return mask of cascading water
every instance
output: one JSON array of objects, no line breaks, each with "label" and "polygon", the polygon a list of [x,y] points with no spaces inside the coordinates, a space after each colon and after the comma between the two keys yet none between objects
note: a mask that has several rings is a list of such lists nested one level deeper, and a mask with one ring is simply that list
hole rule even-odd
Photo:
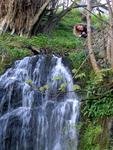
[{"label": "cascading water", "polygon": [[[61,58],[54,57],[50,58],[46,56],[35,56],[31,57],[27,57],[20,61],[16,61],[12,68],[8,69],[5,74],[0,77],[0,150],[77,150],[77,143],[76,123],[78,118],[79,110],[79,103],[76,95],[73,91],[73,84],[72,77],[68,69],[63,64]],[[63,83],[66,85],[64,93],[59,93],[59,89]],[[44,87],[44,85],[48,86],[46,90],[41,92],[39,87]],[[57,78],[60,77],[60,79]]]}]

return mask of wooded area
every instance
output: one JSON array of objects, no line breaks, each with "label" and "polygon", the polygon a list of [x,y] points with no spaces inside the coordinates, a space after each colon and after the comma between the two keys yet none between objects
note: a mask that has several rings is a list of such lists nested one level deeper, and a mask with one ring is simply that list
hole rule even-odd
[{"label": "wooded area", "polygon": [[[60,100],[64,94],[76,92],[79,98],[80,94],[80,112],[81,114],[80,127],[77,123],[77,127],[80,128],[80,138],[79,150],[111,150],[113,146],[113,0],[39,0],[0,0],[0,59],[1,57],[0,66],[0,74],[3,74],[7,68],[11,67],[12,63],[17,60],[17,61],[12,67],[12,73],[9,72],[3,82],[9,83],[9,87],[3,91],[0,85],[0,99],[3,95],[4,100],[0,104],[1,111],[7,109],[6,98],[9,106],[10,105],[9,98],[10,97],[12,103],[13,95],[14,95],[14,99],[15,107],[21,98],[21,90],[23,95],[25,91],[26,96],[24,100],[28,103],[34,95],[33,103],[37,98],[38,96],[32,93],[28,96],[27,92],[31,92],[34,90],[38,93],[42,94],[42,99],[45,95],[49,88],[49,85],[50,79],[52,84],[58,82],[58,88],[52,86],[51,91],[48,95],[51,95],[48,99],[52,107],[53,103],[62,103],[66,100]],[[69,66],[70,72],[72,72],[72,78],[74,85],[67,93],[68,85],[70,84],[70,80],[66,81],[67,73],[63,81],[58,73],[53,80],[50,75],[51,71],[49,70],[56,64],[56,57],[58,61],[58,71],[63,75],[62,71],[63,65]],[[20,150],[16,145],[10,142],[14,133],[14,140],[16,141],[14,130],[11,128],[14,121],[12,121],[8,131],[10,135],[9,139],[5,139],[7,143],[11,144],[15,147]],[[85,26],[85,36],[80,36],[81,32],[77,35],[75,27],[79,24]],[[67,110],[72,111],[70,104],[66,108],[66,114],[64,116],[67,121]],[[18,84],[25,85],[25,89],[23,88],[16,91]],[[32,131],[33,136],[28,145],[31,147],[32,139],[36,137]],[[41,147],[46,140],[40,139],[40,135],[39,133],[39,139],[42,143]],[[27,70],[30,74],[29,78],[26,79],[26,74]],[[74,148],[72,141],[69,149]],[[37,109],[34,104],[29,107]],[[55,56],[55,61],[51,60],[54,54]],[[4,97],[4,92],[10,92]],[[19,66],[13,67],[22,61]],[[15,128],[18,122],[17,119],[15,122]],[[13,80],[18,81],[12,85]],[[47,115],[50,117],[52,111]],[[59,69],[59,63],[60,61],[61,68]],[[52,71],[57,71],[55,67]],[[38,80],[35,85],[34,80]],[[44,128],[45,130],[45,122],[43,122]],[[56,100],[58,96],[60,101]],[[54,92],[54,88],[56,88],[56,92]],[[17,135],[21,135],[19,131]],[[39,105],[40,102],[35,102]],[[47,79],[49,82],[46,82],[46,77]],[[74,28],[74,34],[72,33]],[[38,58],[40,62],[37,62]],[[61,64],[61,58],[63,64]],[[24,76],[26,80],[23,80]],[[39,95],[39,101],[41,99]],[[11,110],[13,112],[13,106]],[[37,111],[36,113],[36,119],[37,117]],[[32,79],[33,74],[34,78]]]},{"label": "wooded area", "polygon": [[[74,8],[83,8],[88,6],[85,4],[83,5],[78,3],[78,1],[68,0],[63,1],[59,0],[25,0],[27,1],[21,0],[11,0],[13,1],[7,0],[2,0],[0,4],[0,32],[3,33],[7,31],[9,31],[13,34],[15,33],[19,35],[31,35],[39,33],[46,33],[50,32],[61,19],[65,14]],[[95,2],[97,1],[92,1],[92,8],[100,6],[101,7],[105,7],[105,5]]]},{"label": "wooded area", "polygon": [[74,4],[74,3],[71,4],[66,0],[64,4],[64,2],[60,2],[60,0],[25,0],[27,1],[21,0],[12,0],[14,1],[6,0],[2,0],[0,4],[0,27],[1,33],[5,32],[9,30],[13,34],[15,33],[19,35],[32,35],[41,32],[42,34],[42,32],[46,33],[51,31],[59,20],[70,10],[71,10]]}]

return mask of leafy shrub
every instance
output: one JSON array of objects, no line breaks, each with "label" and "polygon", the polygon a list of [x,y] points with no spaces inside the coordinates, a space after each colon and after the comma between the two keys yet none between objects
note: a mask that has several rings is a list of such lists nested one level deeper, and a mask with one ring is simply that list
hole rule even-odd
[{"label": "leafy shrub", "polygon": [[79,150],[100,150],[99,145],[99,140],[98,142],[99,135],[100,135],[102,131],[101,126],[93,124],[94,123],[89,123],[87,127],[84,131],[84,132],[82,136],[81,142],[80,146],[81,145]]}]

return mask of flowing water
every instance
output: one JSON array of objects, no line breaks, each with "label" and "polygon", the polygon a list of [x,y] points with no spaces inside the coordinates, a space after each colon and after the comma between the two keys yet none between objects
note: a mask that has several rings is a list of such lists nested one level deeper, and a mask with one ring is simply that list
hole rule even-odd
[{"label": "flowing water", "polygon": [[[62,59],[54,56],[50,58],[46,56],[34,56],[32,57],[27,57],[22,60],[18,61],[0,77],[0,150],[76,150],[77,148],[78,139],[76,129],[76,124],[78,119],[79,111],[79,103],[78,99],[76,95],[73,91],[73,80],[70,72],[66,66],[62,63]],[[64,84],[65,92],[59,92],[60,89]]]}]

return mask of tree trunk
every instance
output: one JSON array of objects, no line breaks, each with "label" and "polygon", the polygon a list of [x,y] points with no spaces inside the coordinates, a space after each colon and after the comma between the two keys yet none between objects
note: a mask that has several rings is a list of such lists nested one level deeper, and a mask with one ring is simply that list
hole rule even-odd
[{"label": "tree trunk", "polygon": [[34,28],[36,23],[40,20],[40,17],[43,13],[47,7],[50,1],[51,0],[2,0],[2,2],[0,2],[0,33],[3,33],[7,31],[8,30],[12,31],[12,34],[15,33],[19,35],[26,34],[26,35],[30,35],[32,32],[33,28]]},{"label": "tree trunk", "polygon": [[32,31],[35,25],[40,18],[41,15],[47,6],[49,4],[50,0],[46,0],[46,1],[39,10],[36,14],[31,21],[31,22],[28,34],[31,35],[32,33]]},{"label": "tree trunk", "polygon": [[106,53],[106,57],[107,61],[111,64],[111,42],[110,37],[110,33],[109,31],[107,44]]},{"label": "tree trunk", "polygon": [[89,53],[90,61],[94,71],[95,71],[96,74],[100,71],[96,61],[95,57],[92,47],[91,43],[92,45],[91,40],[91,13],[90,15],[91,7],[91,0],[87,0],[87,11],[88,9],[87,14],[87,26],[88,38],[87,36],[88,40],[88,45]]},{"label": "tree trunk", "polygon": [[[108,48],[107,50],[109,61],[111,64],[112,70],[113,68],[113,0],[111,1],[111,5],[109,0],[106,0],[108,5],[109,15],[109,36],[108,37],[109,41],[108,46],[109,50]],[[110,58],[109,59],[109,57],[110,57]]]},{"label": "tree trunk", "polygon": [[111,27],[111,66],[113,71],[113,0],[111,0],[112,4],[111,8],[112,6],[112,13],[110,19],[111,17],[110,21]]},{"label": "tree trunk", "polygon": [[41,15],[46,8],[49,3],[50,0],[31,0],[10,0],[2,0],[2,2],[0,4],[0,9],[1,7],[0,14],[0,27],[1,33],[6,32],[8,29],[13,32],[11,33],[16,33],[20,35],[25,34],[30,34],[34,26],[39,19]]},{"label": "tree trunk", "polygon": [[[35,34],[41,32],[48,32],[52,30],[61,18],[62,17],[69,11],[70,11],[73,5],[69,4],[68,1],[70,0],[65,0],[65,3],[62,3],[61,0],[1,0],[0,3],[0,32],[3,33],[7,31],[8,30],[12,32],[12,34],[17,33],[15,34],[22,35],[30,35]],[[73,3],[74,5],[74,2]]]}]

